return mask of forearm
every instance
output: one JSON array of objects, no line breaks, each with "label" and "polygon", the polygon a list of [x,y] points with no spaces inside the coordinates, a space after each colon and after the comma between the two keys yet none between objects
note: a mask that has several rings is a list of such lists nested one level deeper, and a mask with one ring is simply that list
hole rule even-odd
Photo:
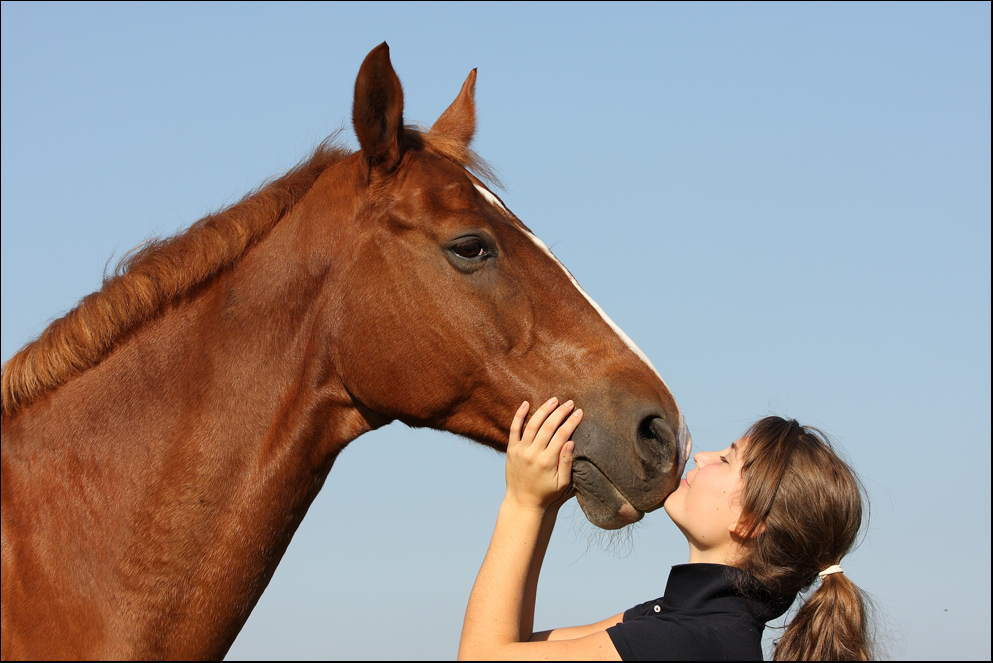
[{"label": "forearm", "polygon": [[[532,575],[535,587],[539,570],[532,571],[539,547],[543,556],[547,540],[539,546],[546,513],[540,509],[522,506],[506,498],[500,508],[494,534],[469,598],[459,650],[459,658],[486,658],[504,645],[518,642],[529,637],[533,618],[534,600],[533,591],[528,602],[526,596]],[[525,629],[528,637],[522,637]]]},{"label": "forearm", "polygon": [[536,595],[540,572],[550,539],[555,525],[559,504],[545,512],[538,536],[535,549],[531,559],[524,590],[522,612],[519,637],[522,642],[530,640],[533,632],[534,613],[536,600]]},{"label": "forearm", "polygon": [[533,642],[548,642],[568,640],[573,640],[601,632],[605,631],[609,628],[623,622],[623,612],[599,622],[581,626],[558,628],[531,634],[530,640]]}]

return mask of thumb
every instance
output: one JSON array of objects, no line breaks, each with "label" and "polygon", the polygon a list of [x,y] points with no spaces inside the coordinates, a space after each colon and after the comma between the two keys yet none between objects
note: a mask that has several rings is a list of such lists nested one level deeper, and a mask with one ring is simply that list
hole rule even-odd
[{"label": "thumb", "polygon": [[574,458],[575,441],[569,440],[564,444],[559,456],[558,479],[559,488],[567,488],[572,482],[572,470]]}]

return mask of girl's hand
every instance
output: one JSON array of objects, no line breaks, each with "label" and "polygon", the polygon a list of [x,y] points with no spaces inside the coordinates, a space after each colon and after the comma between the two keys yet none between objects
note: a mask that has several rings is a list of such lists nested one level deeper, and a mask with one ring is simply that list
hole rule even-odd
[{"label": "girl's hand", "polygon": [[559,406],[557,398],[552,398],[536,411],[522,432],[523,421],[531,406],[525,401],[519,408],[512,423],[507,453],[506,475],[508,499],[523,507],[545,510],[559,505],[573,495],[571,476],[575,443],[569,439],[582,419],[582,410],[573,411],[574,405],[571,400]]}]

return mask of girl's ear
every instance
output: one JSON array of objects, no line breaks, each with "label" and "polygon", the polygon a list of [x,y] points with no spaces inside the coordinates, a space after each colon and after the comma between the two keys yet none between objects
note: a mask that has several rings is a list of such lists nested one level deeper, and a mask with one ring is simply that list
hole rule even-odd
[{"label": "girl's ear", "polygon": [[753,528],[747,523],[740,520],[729,526],[729,530],[732,540],[740,543],[756,537],[762,534],[766,531],[766,526],[764,522],[760,523]]}]

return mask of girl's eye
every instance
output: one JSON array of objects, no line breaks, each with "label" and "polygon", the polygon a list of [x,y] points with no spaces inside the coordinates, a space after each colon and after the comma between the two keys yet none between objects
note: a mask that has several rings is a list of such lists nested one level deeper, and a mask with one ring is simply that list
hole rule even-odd
[{"label": "girl's eye", "polygon": [[720,459],[723,463],[728,464],[728,461],[726,457],[724,456],[719,456]]},{"label": "girl's eye", "polygon": [[474,239],[470,239],[462,242],[454,246],[452,250],[458,255],[464,258],[475,258],[487,255],[485,248],[480,240]]}]

